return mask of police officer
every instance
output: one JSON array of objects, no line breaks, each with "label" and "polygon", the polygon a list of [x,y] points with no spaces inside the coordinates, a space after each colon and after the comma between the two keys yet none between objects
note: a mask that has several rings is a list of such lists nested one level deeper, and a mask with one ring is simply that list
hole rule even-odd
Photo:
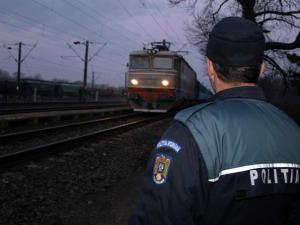
[{"label": "police officer", "polygon": [[158,143],[148,163],[145,181],[139,204],[129,221],[129,225],[180,225],[186,224],[211,225],[265,225],[300,224],[300,130],[297,124],[283,112],[267,102],[261,89],[256,86],[259,75],[263,70],[263,55],[265,40],[261,29],[254,23],[245,19],[236,17],[230,17],[222,20],[214,27],[209,37],[206,53],[209,79],[216,93],[210,101],[179,112],[176,116],[174,121]]}]

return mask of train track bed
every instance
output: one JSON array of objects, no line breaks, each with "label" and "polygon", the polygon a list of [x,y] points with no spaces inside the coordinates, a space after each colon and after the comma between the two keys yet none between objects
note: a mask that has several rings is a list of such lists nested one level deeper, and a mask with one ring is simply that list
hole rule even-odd
[{"label": "train track bed", "polygon": [[111,115],[115,114],[126,113],[133,111],[130,107],[126,105],[126,106],[111,107],[107,108],[95,109],[87,109],[83,108],[79,110],[68,110],[60,111],[42,112],[22,113],[7,115],[0,115],[0,127],[1,129],[0,134],[2,133],[10,127],[14,126],[18,124],[30,123],[35,125],[39,123],[44,123],[45,121],[49,122],[50,121],[59,121],[67,119],[76,119],[82,117]]},{"label": "train track bed", "polygon": [[67,146],[63,152],[52,154],[46,157],[21,164],[0,173],[0,213],[1,217],[0,224],[11,225],[15,224],[46,225],[80,225],[84,224],[95,225],[110,225],[125,224],[137,201],[139,189],[142,184],[142,177],[149,154],[172,119],[165,119],[111,136],[76,146]]},{"label": "train track bed", "polygon": [[[169,123],[171,119],[164,119],[150,124],[123,132],[108,138],[86,143],[76,147],[67,147],[63,153],[57,153],[41,159],[21,164],[4,172],[0,173],[0,198],[1,206],[0,211],[1,219],[0,224],[12,225],[10,224],[51,225],[58,224],[62,225],[97,224],[86,220],[89,218],[94,220],[96,213],[82,210],[81,204],[92,206],[95,200],[87,197],[97,193],[102,195],[102,203],[97,206],[99,216],[103,218],[110,213],[109,210],[114,204],[110,196],[114,195],[114,187],[118,186],[125,180],[136,176],[141,169],[145,166],[149,153]],[[127,210],[131,207],[128,203]],[[128,186],[124,190],[132,187]],[[131,203],[135,202],[132,198]],[[84,214],[87,218],[83,218]]]},{"label": "train track bed", "polygon": [[1,104],[0,107],[0,115],[14,114],[21,113],[43,112],[55,111],[74,110],[85,108],[86,109],[95,109],[111,107],[122,106],[128,106],[128,105],[125,100],[119,101],[112,101],[90,102],[55,102],[33,103],[27,103],[5,104]]},{"label": "train track bed", "polygon": [[108,117],[104,118],[85,121],[50,127],[38,129],[29,130],[15,133],[12,133],[0,136],[0,156],[3,155],[21,151],[27,151],[27,149],[34,149],[40,146],[51,145],[51,143],[57,143],[66,141],[70,141],[70,144],[73,138],[76,143],[76,138],[81,137],[83,139],[90,134],[101,131],[109,129],[116,127],[123,126],[129,125],[132,123],[137,123],[141,121],[152,119],[153,116],[148,116],[132,113],[121,115]]},{"label": "train track bed", "polygon": [[[4,102],[0,102],[0,107],[5,106],[28,105],[26,106],[35,105],[42,105],[57,104],[55,105],[64,104],[71,104],[78,103],[78,99],[74,98],[76,99],[63,99],[59,100],[51,99],[40,101],[35,102],[29,101],[25,101],[19,100]],[[104,103],[124,102],[127,100],[123,97],[99,97],[97,102]],[[87,100],[86,103],[95,103],[95,101],[93,100]]]},{"label": "train track bed", "polygon": [[[51,112],[50,114],[46,113],[40,113],[26,114],[24,118],[22,118],[22,115],[18,115],[18,119],[14,120],[12,117],[10,121],[6,116],[3,121],[2,128],[0,125],[0,136],[24,131],[36,129],[40,129],[55,126],[66,125],[72,123],[88,121],[96,119],[100,119],[115,116],[127,114],[132,113],[132,110],[127,108],[123,108],[117,109],[110,109],[100,110],[95,113],[92,111],[88,111],[87,113],[80,111],[76,114],[77,112],[70,111],[69,114],[65,112],[59,112],[55,113]],[[13,115],[8,115],[9,118]],[[0,118],[4,118],[1,116],[0,114]]]}]

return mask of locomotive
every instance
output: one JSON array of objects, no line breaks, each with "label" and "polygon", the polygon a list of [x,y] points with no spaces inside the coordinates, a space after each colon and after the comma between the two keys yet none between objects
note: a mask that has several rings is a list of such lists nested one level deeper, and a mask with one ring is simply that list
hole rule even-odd
[{"label": "locomotive", "polygon": [[129,58],[128,70],[126,74],[126,82],[128,102],[135,111],[146,112],[166,112],[172,108],[177,106],[188,100],[195,100],[198,95],[198,85],[196,73],[179,52],[170,51],[170,43],[164,40],[161,42],[152,42],[150,49],[144,49],[140,51],[132,51]]}]

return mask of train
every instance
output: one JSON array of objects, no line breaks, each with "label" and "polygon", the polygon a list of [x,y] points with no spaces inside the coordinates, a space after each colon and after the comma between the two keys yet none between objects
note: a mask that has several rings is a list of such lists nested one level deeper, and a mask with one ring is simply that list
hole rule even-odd
[{"label": "train", "polygon": [[107,97],[118,96],[122,93],[117,93],[112,87],[103,85],[94,87],[87,87],[83,90],[82,84],[74,83],[70,83],[57,81],[53,81],[41,80],[28,78],[24,78],[20,80],[20,84],[19,91],[16,90],[17,84],[16,80],[10,79],[3,80],[5,79],[0,80],[0,102],[6,102],[13,101],[17,98],[22,101],[33,101],[35,92],[36,92],[36,101],[48,101],[62,100],[66,101],[89,100],[95,100],[96,94],[100,97]]},{"label": "train", "polygon": [[[45,98],[57,98],[55,99],[64,98],[68,98],[77,97],[80,91],[81,87],[79,84],[66,83],[41,80],[24,78],[20,82],[19,92],[18,96],[24,99],[33,97],[35,91],[38,96]],[[0,95],[7,97],[11,97],[16,96],[17,92],[16,90],[17,82],[11,79],[9,80],[0,80]]]},{"label": "train", "polygon": [[151,42],[151,48],[131,52],[129,56],[128,70],[125,75],[125,83],[127,91],[127,95],[128,101],[134,111],[141,112],[151,112],[164,113],[185,103],[199,99],[207,99],[211,94],[207,88],[198,82],[196,73],[179,52],[170,51],[170,47],[171,43],[164,40],[161,42]]}]

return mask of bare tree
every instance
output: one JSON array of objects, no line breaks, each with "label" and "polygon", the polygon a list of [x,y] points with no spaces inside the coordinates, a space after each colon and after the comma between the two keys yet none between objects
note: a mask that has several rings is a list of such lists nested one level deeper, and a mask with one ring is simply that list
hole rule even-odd
[{"label": "bare tree", "polygon": [[200,51],[204,51],[208,36],[214,24],[215,24],[223,18],[229,16],[240,16],[248,19],[256,23],[261,26],[267,40],[265,54],[265,60],[269,63],[268,70],[271,75],[271,71],[279,71],[284,77],[285,82],[288,80],[287,77],[294,73],[299,75],[299,71],[294,70],[291,74],[289,70],[290,61],[287,56],[294,55],[294,58],[300,56],[300,0],[168,0],[171,5],[175,6],[181,4],[186,6],[194,18],[193,25],[187,28],[189,41],[194,45],[198,47]]}]

